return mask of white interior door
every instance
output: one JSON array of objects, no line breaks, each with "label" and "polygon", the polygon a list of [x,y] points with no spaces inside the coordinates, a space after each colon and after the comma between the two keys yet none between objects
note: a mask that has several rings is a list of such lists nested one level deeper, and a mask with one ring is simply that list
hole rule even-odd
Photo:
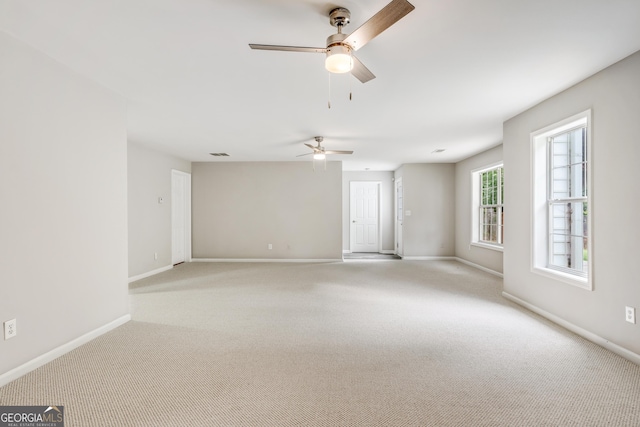
[{"label": "white interior door", "polygon": [[404,210],[403,191],[402,178],[398,178],[395,180],[396,206],[395,220],[396,228],[395,226],[396,244],[396,254],[403,257],[403,208]]},{"label": "white interior door", "polygon": [[376,182],[350,182],[350,246],[351,252],[379,252],[379,191],[380,183]]},{"label": "white interior door", "polygon": [[172,228],[172,264],[174,265],[190,261],[191,232],[190,228],[190,174],[175,170],[172,170],[172,185],[171,210],[172,214],[171,218]]}]

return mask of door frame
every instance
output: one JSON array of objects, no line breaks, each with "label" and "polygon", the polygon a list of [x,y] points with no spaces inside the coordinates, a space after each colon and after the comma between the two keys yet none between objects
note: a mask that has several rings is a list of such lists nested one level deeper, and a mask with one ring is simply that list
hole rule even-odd
[{"label": "door frame", "polygon": [[[171,264],[176,265],[174,256],[175,252],[175,247],[180,243],[184,245],[185,262],[191,262],[192,258],[191,243],[191,175],[192,174],[173,169],[171,171],[171,231]],[[173,228],[175,219],[173,214],[174,204],[173,183],[174,179],[179,176],[186,178],[185,181],[184,202],[184,242],[175,242],[173,236]]]},{"label": "door frame", "polygon": [[377,229],[378,237],[378,245],[377,249],[378,253],[382,253],[382,216],[381,201],[382,181],[370,181],[356,180],[354,181],[350,181],[349,196],[349,253],[352,253],[352,249],[354,245],[354,241],[353,222],[352,213],[351,209],[354,192],[353,193],[354,184],[363,183],[372,183],[377,185],[377,203],[378,231]]},{"label": "door frame", "polygon": [[[395,245],[394,251],[397,256],[403,257],[404,253],[403,245],[404,243],[403,227],[404,217],[404,188],[403,184],[402,177],[394,178],[394,222],[395,236],[394,241]],[[403,203],[401,215],[401,219],[398,219],[398,186],[400,185],[402,189],[402,195]]]}]

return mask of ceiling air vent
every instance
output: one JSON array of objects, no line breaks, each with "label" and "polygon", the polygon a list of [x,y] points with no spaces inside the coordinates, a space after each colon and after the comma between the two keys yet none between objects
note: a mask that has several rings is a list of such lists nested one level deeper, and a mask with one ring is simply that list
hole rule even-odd
[{"label": "ceiling air vent", "polygon": [[218,157],[229,157],[229,154],[225,153],[210,153],[210,155]]},{"label": "ceiling air vent", "polygon": [[433,153],[441,153],[445,151],[445,149],[437,149],[433,151],[431,152]]}]

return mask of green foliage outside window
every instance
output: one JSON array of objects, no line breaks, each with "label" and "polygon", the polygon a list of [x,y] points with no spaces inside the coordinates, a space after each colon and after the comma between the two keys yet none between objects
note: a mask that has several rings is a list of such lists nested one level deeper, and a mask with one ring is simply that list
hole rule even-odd
[{"label": "green foliage outside window", "polygon": [[498,244],[503,244],[503,197],[504,193],[503,170],[502,166],[481,173],[480,178],[481,189],[480,224],[480,240],[486,242]]}]

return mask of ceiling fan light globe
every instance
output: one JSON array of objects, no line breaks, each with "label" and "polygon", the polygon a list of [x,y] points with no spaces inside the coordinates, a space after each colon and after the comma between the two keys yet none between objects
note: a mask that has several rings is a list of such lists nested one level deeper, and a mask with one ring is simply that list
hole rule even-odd
[{"label": "ceiling fan light globe", "polygon": [[353,69],[354,63],[352,56],[351,56],[349,47],[342,45],[336,45],[338,46],[333,46],[327,49],[327,56],[325,62],[325,67],[329,72],[336,73],[345,73],[349,72]]},{"label": "ceiling fan light globe", "polygon": [[314,160],[324,160],[326,157],[327,156],[323,153],[317,153],[313,155]]}]

